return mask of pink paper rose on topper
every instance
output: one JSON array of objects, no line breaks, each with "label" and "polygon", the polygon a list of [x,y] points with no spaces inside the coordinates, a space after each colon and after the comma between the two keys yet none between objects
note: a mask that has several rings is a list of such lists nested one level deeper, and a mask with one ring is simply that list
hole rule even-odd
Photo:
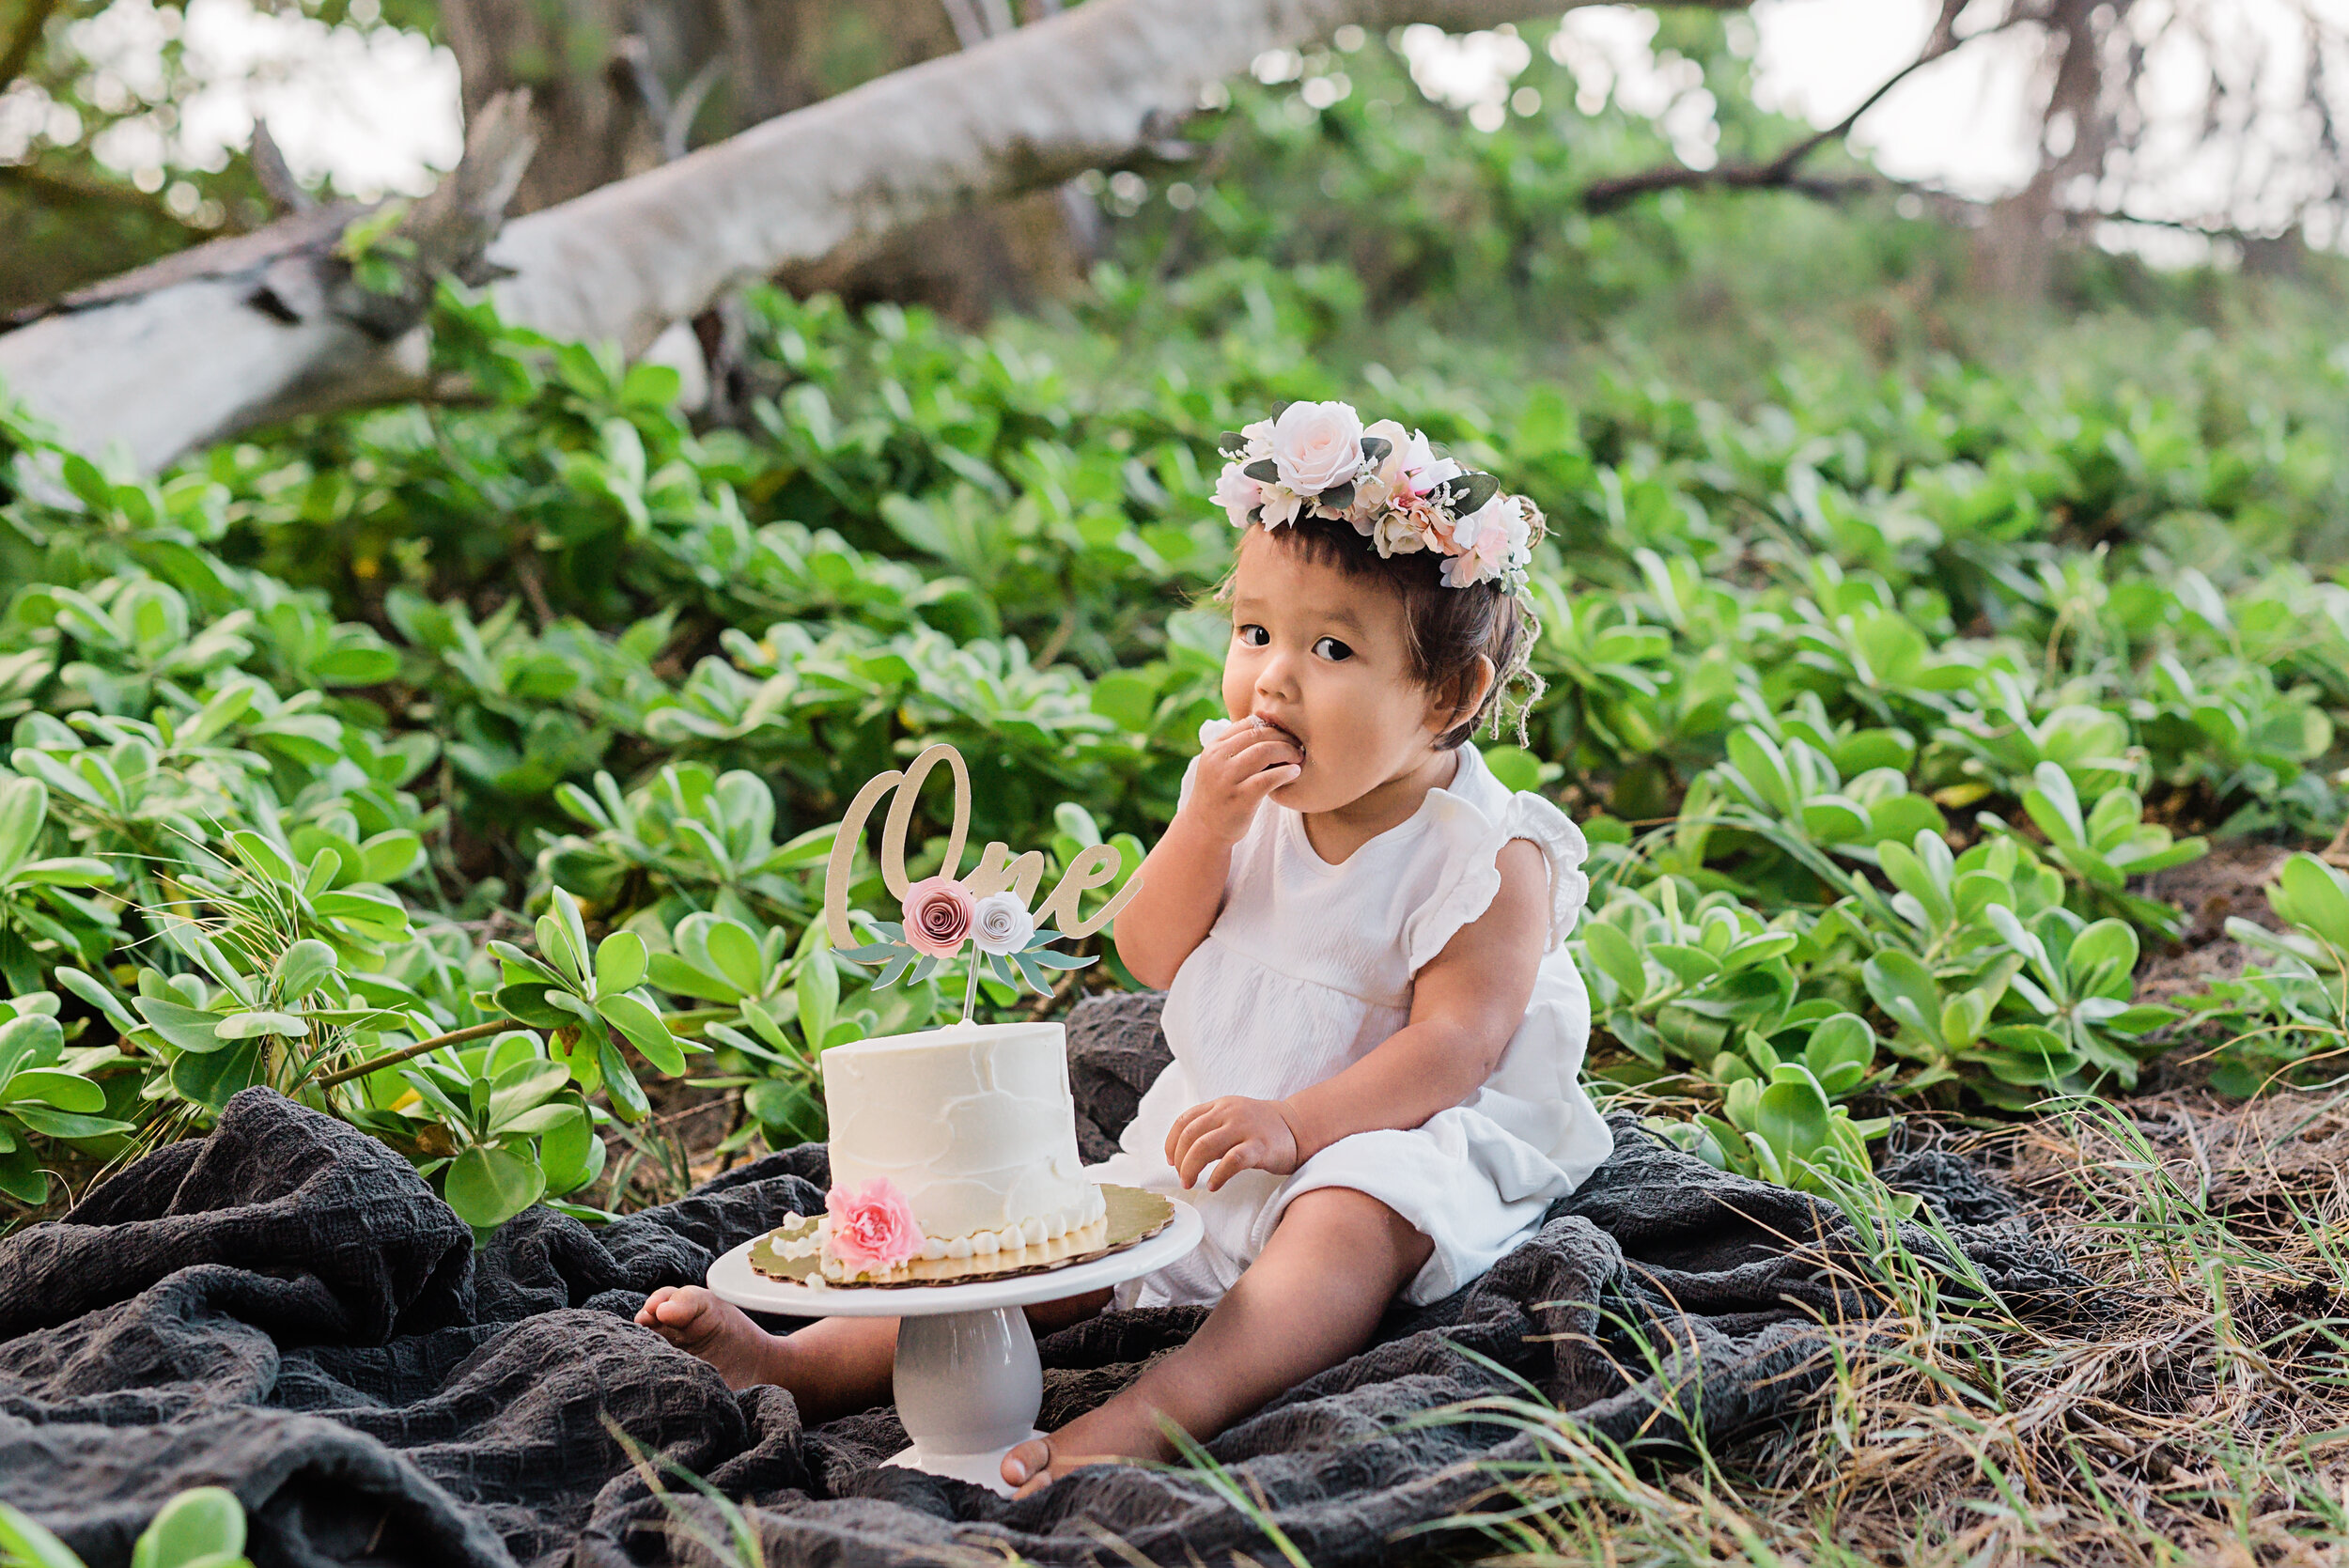
[{"label": "pink paper rose on topper", "polygon": [[884,1176],[855,1189],[834,1187],[827,1195],[831,1250],[842,1263],[854,1269],[886,1270],[921,1253],[925,1239],[905,1195]]},{"label": "pink paper rose on topper", "polygon": [[978,901],[961,881],[941,877],[932,877],[910,886],[903,900],[905,941],[919,953],[942,960],[954,958],[970,935]]}]

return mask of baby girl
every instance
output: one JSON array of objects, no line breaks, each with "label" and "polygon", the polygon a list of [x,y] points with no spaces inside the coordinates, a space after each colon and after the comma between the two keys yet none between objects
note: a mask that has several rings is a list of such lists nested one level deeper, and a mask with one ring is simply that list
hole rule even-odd
[{"label": "baby girl", "polygon": [[[1116,1305],[1213,1304],[1199,1332],[1106,1404],[1004,1458],[1005,1482],[1030,1489],[1087,1463],[1171,1456],[1170,1426],[1204,1439],[1366,1345],[1390,1302],[1430,1303],[1470,1282],[1535,1230],[1548,1203],[1575,1188],[1610,1152],[1610,1138],[1578,1079],[1588,1032],[1588,998],[1562,942],[1585,897],[1582,836],[1554,805],[1497,780],[1469,739],[1519,677],[1535,628],[1519,599],[1540,514],[1389,420],[1365,427],[1346,404],[1298,404],[1232,438],[1216,496],[1244,534],[1222,593],[1233,625],[1221,691],[1230,719],[1206,724],[1173,820],[1143,863],[1141,890],[1115,921],[1118,952],[1137,978],[1168,990],[1163,1021],[1174,1057],[1095,1179],[1184,1196],[1201,1211],[1206,1238],[1189,1257],[1117,1290]],[[791,1389],[810,1423],[887,1398],[895,1322],[835,1317],[779,1339],[697,1286],[655,1292],[636,1320],[710,1362],[736,1387],[770,1381]],[[1037,1329],[1063,1327],[1111,1304],[1106,1292],[1029,1310]]]}]

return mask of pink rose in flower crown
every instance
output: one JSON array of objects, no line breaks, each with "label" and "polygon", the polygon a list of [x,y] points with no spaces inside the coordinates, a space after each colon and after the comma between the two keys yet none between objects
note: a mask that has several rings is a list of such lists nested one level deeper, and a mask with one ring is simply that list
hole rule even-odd
[{"label": "pink rose in flower crown", "polygon": [[961,881],[942,877],[933,877],[909,886],[903,901],[905,941],[922,954],[939,959],[952,959],[971,933],[977,900]]},{"label": "pink rose in flower crown", "polygon": [[1263,500],[1260,483],[1245,475],[1239,463],[1226,465],[1220,476],[1213,496],[1215,502],[1225,508],[1233,527],[1244,527],[1249,520],[1248,513]]},{"label": "pink rose in flower crown", "polygon": [[1498,494],[1476,513],[1455,520],[1451,531],[1452,551],[1443,565],[1442,577],[1447,585],[1455,587],[1501,577],[1512,560],[1530,546],[1530,529],[1518,497]]},{"label": "pink rose in flower crown", "polygon": [[1280,483],[1299,495],[1311,495],[1351,479],[1363,466],[1361,442],[1364,432],[1357,411],[1343,402],[1298,403],[1287,406],[1273,423],[1272,454]]},{"label": "pink rose in flower crown", "polygon": [[826,1207],[830,1221],[830,1246],[833,1256],[851,1268],[890,1268],[922,1252],[925,1239],[903,1193],[884,1176],[854,1190],[835,1187],[827,1193]]}]

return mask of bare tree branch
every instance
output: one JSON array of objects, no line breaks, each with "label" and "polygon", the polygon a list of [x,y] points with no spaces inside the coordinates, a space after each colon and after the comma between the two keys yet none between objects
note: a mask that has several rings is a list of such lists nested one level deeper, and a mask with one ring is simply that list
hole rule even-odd
[{"label": "bare tree branch", "polygon": [[296,179],[263,119],[257,116],[254,120],[249,155],[257,180],[279,213],[307,211],[317,205],[315,198]]},{"label": "bare tree branch", "polygon": [[1616,210],[1641,196],[1668,190],[1710,187],[1735,189],[1779,189],[1832,198],[1880,186],[1879,180],[1848,179],[1806,179],[1798,177],[1798,166],[1821,147],[1845,139],[1861,118],[1906,78],[1972,39],[2015,24],[2014,15],[1967,39],[1956,37],[1953,25],[1968,0],[1942,0],[1939,14],[1918,55],[1875,88],[1838,123],[1802,138],[1767,162],[1718,165],[1705,171],[1676,164],[1592,182],[1582,194],[1585,210],[1600,214]]}]

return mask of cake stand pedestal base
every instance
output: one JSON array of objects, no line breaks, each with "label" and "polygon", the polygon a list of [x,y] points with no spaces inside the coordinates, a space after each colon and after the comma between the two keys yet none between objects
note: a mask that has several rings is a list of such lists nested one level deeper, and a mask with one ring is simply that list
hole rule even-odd
[{"label": "cake stand pedestal base", "polygon": [[1034,1424],[1041,1404],[1042,1377],[1034,1338],[1023,1307],[1000,1308],[900,1319],[893,1378],[896,1407],[912,1444],[886,1463],[947,1475],[1006,1493],[999,1467],[1010,1449],[1039,1435]]},{"label": "cake stand pedestal base", "polygon": [[748,1261],[753,1242],[735,1248],[711,1265],[708,1287],[720,1298],[751,1311],[802,1317],[858,1316],[899,1318],[893,1382],[895,1403],[912,1445],[887,1462],[962,1480],[1008,1496],[999,1465],[1009,1449],[1035,1436],[1042,1391],[1041,1370],[1024,1306],[1091,1293],[1157,1270],[1190,1251],[1204,1235],[1197,1211],[1176,1199],[1172,1219],[1157,1234],[1107,1256],[1041,1272],[949,1284],[897,1287],[813,1286],[759,1274]]}]

